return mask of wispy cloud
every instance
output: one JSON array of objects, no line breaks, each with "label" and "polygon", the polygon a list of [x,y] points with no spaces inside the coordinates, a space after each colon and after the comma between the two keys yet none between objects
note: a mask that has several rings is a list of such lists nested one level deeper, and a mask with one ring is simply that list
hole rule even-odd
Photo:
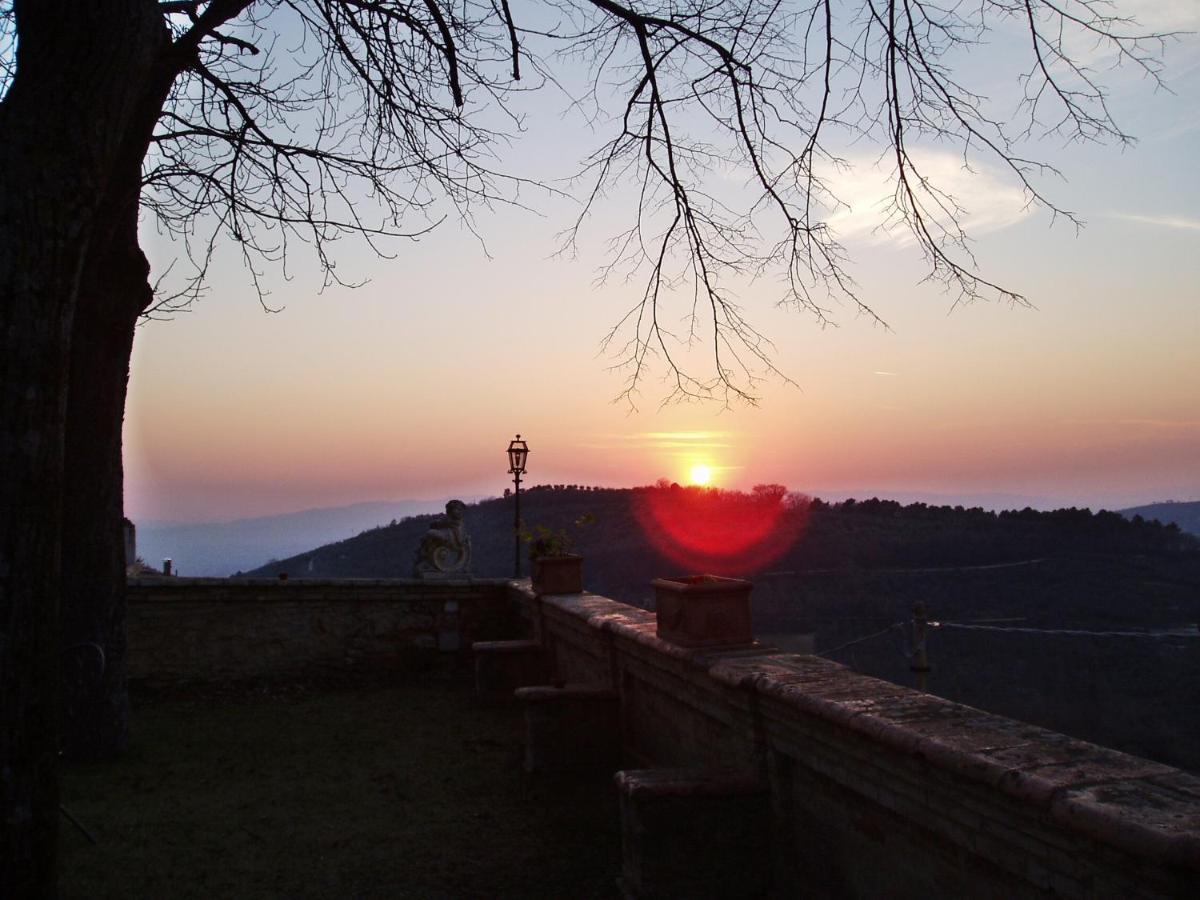
[{"label": "wispy cloud", "polygon": [[[922,151],[913,154],[915,165],[929,183],[954,200],[960,210],[958,217],[964,228],[975,235],[1005,228],[1031,215],[1033,210],[1023,189],[1004,179],[996,169],[980,165],[967,169],[958,155],[938,151]],[[907,244],[914,239],[906,226],[890,214],[895,187],[894,170],[866,157],[851,161],[851,168],[828,179],[827,184],[832,194],[846,205],[829,215],[828,224],[840,238],[869,238],[881,243]],[[939,211],[935,218],[947,225],[947,216]]]},{"label": "wispy cloud", "polygon": [[[1122,0],[1115,8],[1099,10],[1103,15],[1113,15],[1125,20],[1123,24],[1115,21],[1107,30],[1123,35],[1184,35],[1200,31],[1200,5],[1194,0]],[[1112,69],[1123,62],[1113,43],[1100,39],[1091,29],[1069,28],[1063,35],[1067,56],[1078,64],[1094,69]],[[1188,52],[1193,48],[1185,42],[1181,47],[1172,47],[1172,62],[1178,67],[1180,54]],[[1130,75],[1140,78],[1142,74],[1136,67],[1127,67]],[[1147,41],[1147,47],[1153,56],[1152,41]],[[1018,20],[1015,26],[1024,30],[1025,25]]]},{"label": "wispy cloud", "polygon": [[1119,418],[1115,419],[1099,418],[1070,418],[1062,420],[1064,424],[1092,426],[1119,426],[1129,428],[1147,428],[1177,430],[1189,430],[1200,429],[1200,420],[1148,418]]},{"label": "wispy cloud", "polygon": [[1191,32],[1200,31],[1200,5],[1193,0],[1122,0],[1120,14],[1134,19],[1142,31],[1165,32]]},{"label": "wispy cloud", "polygon": [[661,431],[626,433],[621,434],[615,433],[600,434],[592,435],[592,439],[602,441],[631,442],[641,442],[657,440],[688,441],[704,441],[727,438],[731,436],[733,432],[714,430],[697,430],[693,431]]},{"label": "wispy cloud", "polygon": [[682,450],[690,452],[711,449],[725,449],[734,446],[727,440],[733,436],[730,431],[657,431],[626,434],[606,434],[592,435],[588,441],[577,444],[578,447],[590,449],[637,449],[678,451]]},{"label": "wispy cloud", "polygon": [[676,432],[647,432],[632,436],[636,438],[656,440],[691,441],[705,441],[727,437],[732,433],[727,431],[680,431]]},{"label": "wispy cloud", "polygon": [[1174,215],[1151,215],[1115,212],[1108,214],[1109,218],[1138,223],[1184,230],[1200,230],[1200,219],[1186,216]]},{"label": "wispy cloud", "polygon": [[894,376],[898,373],[892,371],[880,370],[876,370],[871,374],[878,376]]},{"label": "wispy cloud", "polygon": [[731,444],[722,442],[712,442],[666,441],[651,442],[645,446],[661,449],[684,449],[711,448],[728,448],[732,446]]},{"label": "wispy cloud", "polygon": [[[1169,141],[1192,134],[1200,130],[1200,113],[1190,115],[1183,114],[1174,118],[1169,124],[1154,132],[1147,135],[1146,140],[1150,142],[1156,142]],[[1200,68],[1200,64],[1196,64],[1193,68]]]}]

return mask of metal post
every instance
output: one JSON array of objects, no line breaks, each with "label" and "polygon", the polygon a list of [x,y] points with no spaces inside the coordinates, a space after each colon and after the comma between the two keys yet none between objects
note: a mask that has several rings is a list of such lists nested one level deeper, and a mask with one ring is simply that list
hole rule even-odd
[{"label": "metal post", "polygon": [[912,654],[910,660],[910,670],[916,674],[916,685],[918,690],[927,691],[927,674],[931,669],[928,661],[927,646],[928,614],[923,601],[918,600],[914,604],[912,610]]},{"label": "metal post", "polygon": [[515,489],[514,493],[515,501],[514,532],[514,578],[521,578],[520,548],[521,543],[520,490],[521,479],[520,472],[514,472],[514,481]]}]

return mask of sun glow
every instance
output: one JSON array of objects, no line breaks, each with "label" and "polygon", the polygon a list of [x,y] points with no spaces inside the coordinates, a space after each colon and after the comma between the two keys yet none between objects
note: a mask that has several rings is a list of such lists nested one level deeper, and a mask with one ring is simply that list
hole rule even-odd
[{"label": "sun glow", "polygon": [[695,465],[691,467],[689,475],[690,482],[695,485],[706,486],[710,484],[712,479],[712,470],[710,466],[704,465]]},{"label": "sun glow", "polygon": [[760,570],[784,556],[793,546],[804,530],[808,509],[800,504],[786,502],[785,492],[759,491],[748,494],[735,491],[708,490],[698,486],[661,485],[634,492],[632,510],[645,537],[655,550],[683,571],[725,575],[741,575]]}]

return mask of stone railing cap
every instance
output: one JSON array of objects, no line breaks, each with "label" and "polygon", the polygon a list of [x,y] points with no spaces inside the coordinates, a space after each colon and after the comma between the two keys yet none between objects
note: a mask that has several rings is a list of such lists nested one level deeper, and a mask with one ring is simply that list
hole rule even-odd
[{"label": "stone railing cap", "polygon": [[1200,776],[867,676],[820,657],[785,653],[763,645],[733,650],[688,650],[657,638],[653,614],[594,594],[569,597],[543,598],[543,602],[586,620],[588,624],[703,669],[715,682],[773,699],[803,714],[821,718],[968,779],[982,783],[1035,806],[1063,826],[1140,855],[1200,871]]}]

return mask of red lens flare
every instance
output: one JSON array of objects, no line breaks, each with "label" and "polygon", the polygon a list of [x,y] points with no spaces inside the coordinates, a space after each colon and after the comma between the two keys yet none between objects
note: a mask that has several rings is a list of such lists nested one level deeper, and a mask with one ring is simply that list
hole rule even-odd
[{"label": "red lens flare", "polygon": [[693,487],[656,488],[635,492],[632,511],[648,542],[685,572],[699,572],[721,575],[740,575],[760,570],[777,560],[795,543],[807,519],[807,508],[789,503],[783,490],[746,494]]}]

